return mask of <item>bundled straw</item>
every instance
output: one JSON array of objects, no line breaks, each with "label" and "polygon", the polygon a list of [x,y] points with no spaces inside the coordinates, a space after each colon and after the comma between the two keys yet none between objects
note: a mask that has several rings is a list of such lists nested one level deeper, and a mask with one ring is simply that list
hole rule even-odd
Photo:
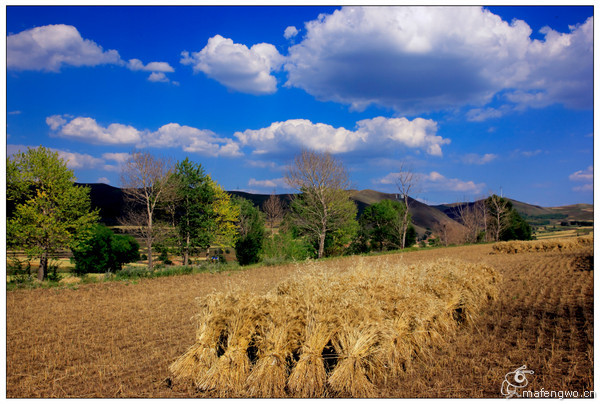
[{"label": "bundled straw", "polygon": [[213,390],[221,396],[286,397],[314,397],[337,396],[370,397],[377,395],[377,386],[390,377],[399,375],[409,364],[413,357],[443,342],[443,336],[460,324],[473,322],[485,303],[496,296],[498,276],[492,267],[455,260],[445,259],[409,266],[399,265],[380,258],[375,262],[359,258],[349,269],[328,268],[326,263],[306,265],[302,274],[277,286],[274,290],[262,296],[239,292],[211,295],[201,300],[201,313],[196,343],[169,368],[178,378],[191,378],[200,390]]},{"label": "bundled straw", "polygon": [[510,254],[530,252],[564,251],[576,250],[582,248],[593,246],[593,236],[582,237],[544,240],[524,241],[508,241],[495,243],[492,247],[495,253],[506,253]]}]

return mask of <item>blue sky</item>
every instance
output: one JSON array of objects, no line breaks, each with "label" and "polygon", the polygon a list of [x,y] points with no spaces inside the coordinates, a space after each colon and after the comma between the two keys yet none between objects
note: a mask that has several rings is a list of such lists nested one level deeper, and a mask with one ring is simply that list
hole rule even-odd
[{"label": "blue sky", "polygon": [[552,206],[593,202],[593,7],[314,7],[310,6],[74,7],[6,7],[7,154],[41,145],[57,150],[82,182],[103,182],[119,187],[119,164],[135,148],[178,160],[188,157],[201,164],[224,189],[263,193],[290,193],[283,179],[287,165],[303,147],[329,152],[345,162],[355,188],[393,192],[401,161],[420,176],[417,198],[431,204],[473,200],[494,192],[535,205]]}]

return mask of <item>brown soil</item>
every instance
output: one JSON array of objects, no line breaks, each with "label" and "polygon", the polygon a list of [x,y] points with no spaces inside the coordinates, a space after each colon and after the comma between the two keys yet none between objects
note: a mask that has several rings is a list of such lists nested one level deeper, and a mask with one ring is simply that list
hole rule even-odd
[{"label": "brown soil", "polygon": [[[228,274],[203,274],[143,280],[136,284],[122,282],[82,285],[75,289],[45,289],[12,291],[6,293],[6,361],[7,397],[204,397],[213,394],[198,392],[189,382],[172,382],[168,367],[195,342],[196,325],[193,316],[198,312],[194,298],[239,285],[261,294],[299,270],[295,264],[277,267],[266,267]],[[489,264],[501,273],[500,297],[483,310],[476,325],[445,336],[444,343],[424,349],[405,373],[378,388],[382,397],[501,397],[500,388],[506,374],[523,365],[536,373],[528,376],[528,390],[593,391],[593,270],[589,252],[554,252],[511,254],[491,254],[492,246],[482,245],[410,252],[392,257],[407,264],[442,257],[450,257]],[[356,257],[327,261],[328,265],[345,266]]]}]

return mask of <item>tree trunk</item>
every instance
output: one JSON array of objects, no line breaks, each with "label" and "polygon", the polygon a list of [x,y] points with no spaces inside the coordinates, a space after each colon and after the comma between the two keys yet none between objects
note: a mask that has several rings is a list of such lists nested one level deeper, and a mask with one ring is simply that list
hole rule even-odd
[{"label": "tree trunk", "polygon": [[152,250],[152,242],[149,240],[147,240],[147,247],[148,265],[148,270],[151,271],[153,270]]},{"label": "tree trunk", "polygon": [[325,240],[326,236],[326,232],[324,230],[319,236],[319,241],[318,258],[322,258],[324,251]]},{"label": "tree trunk", "polygon": [[184,266],[188,266],[189,259],[189,255],[190,237],[188,232],[186,239],[186,245],[184,249],[183,264]]},{"label": "tree trunk", "polygon": [[44,252],[40,258],[40,264],[38,270],[38,279],[40,282],[47,278],[48,258],[48,253]]}]

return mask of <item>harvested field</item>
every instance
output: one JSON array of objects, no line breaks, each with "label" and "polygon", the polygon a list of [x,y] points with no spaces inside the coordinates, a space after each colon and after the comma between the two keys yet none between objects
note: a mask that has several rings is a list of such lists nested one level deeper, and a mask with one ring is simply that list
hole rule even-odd
[{"label": "harvested field", "polygon": [[[18,290],[7,293],[7,397],[215,397],[221,395],[215,390],[200,392],[193,381],[176,380],[168,368],[196,342],[198,305],[196,299],[215,292],[227,292],[241,289],[253,293],[264,294],[285,279],[289,279],[300,270],[296,265],[265,267],[229,274],[202,274],[143,280],[136,284],[120,282],[84,285],[76,289],[56,289]],[[385,260],[405,265],[417,264],[441,258],[459,259],[493,267],[501,276],[497,299],[479,308],[473,326],[463,326],[441,333],[439,340],[424,343],[403,371],[377,382],[374,395],[384,397],[500,397],[500,388],[506,374],[525,364],[536,373],[529,377],[529,389],[563,390],[576,391],[593,390],[593,275],[587,255],[576,250],[513,254],[492,254],[492,246],[482,245],[410,252],[402,255],[362,258],[367,266]],[[357,257],[323,261],[324,266],[344,268],[356,265]],[[228,392],[230,396],[259,395],[259,391]],[[281,365],[279,376],[275,365],[270,373],[262,376],[281,380]],[[352,343],[353,334],[348,332],[346,340],[338,340],[340,345]],[[264,332],[273,334],[273,341],[277,340],[277,326]],[[277,396],[281,388],[272,382],[272,394]],[[323,323],[309,323],[306,327],[318,328]]]}]

